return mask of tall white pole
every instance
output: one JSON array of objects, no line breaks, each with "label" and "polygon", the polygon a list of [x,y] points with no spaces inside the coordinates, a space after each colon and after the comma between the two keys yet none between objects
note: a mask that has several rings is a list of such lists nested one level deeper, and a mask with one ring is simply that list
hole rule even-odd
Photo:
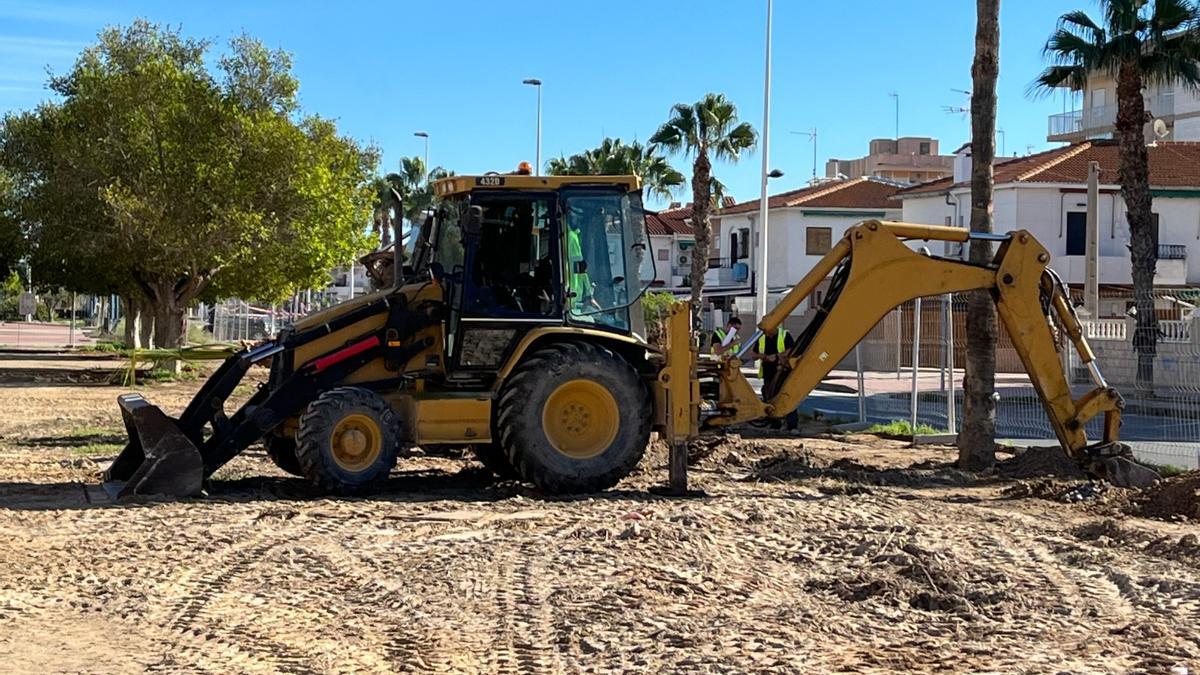
[{"label": "tall white pole", "polygon": [[521,82],[526,85],[533,86],[537,89],[536,129],[536,142],[534,176],[540,176],[541,166],[541,98],[542,81],[537,78],[526,78]]},{"label": "tall white pole", "polygon": [[761,152],[762,158],[759,221],[759,240],[757,248],[756,275],[756,317],[760,322],[767,312],[768,273],[767,252],[768,240],[768,183],[769,161],[769,132],[771,85],[771,62],[772,18],[773,0],[767,0],[766,39],[764,81],[764,112],[761,139]]},{"label": "tall white pole", "polygon": [[535,168],[535,176],[540,176],[541,164],[541,113],[542,109],[541,98],[541,84],[536,87],[537,91],[536,139]]}]

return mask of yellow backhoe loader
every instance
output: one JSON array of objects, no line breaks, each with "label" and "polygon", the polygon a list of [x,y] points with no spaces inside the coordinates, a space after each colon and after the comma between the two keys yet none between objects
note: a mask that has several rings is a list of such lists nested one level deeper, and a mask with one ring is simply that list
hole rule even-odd
[{"label": "yellow backhoe loader", "polygon": [[[1158,477],[1130,461],[1118,438],[1122,400],[1104,381],[1046,250],[1024,231],[990,237],[1000,243],[993,263],[981,266],[919,254],[904,243],[908,240],[966,241],[972,236],[962,229],[871,221],[854,226],[757,326],[769,333],[827,277],[832,281],[817,316],[798,337],[776,376],[758,396],[742,373],[740,358],[758,339],[745,340],[742,353],[699,357],[687,304],[676,304],[668,319],[664,347],[645,342],[639,300],[653,275],[637,176],[536,177],[527,168],[516,173],[451,177],[435,182],[438,205],[403,251],[397,243],[391,287],[312,314],[268,341],[232,356],[213,374],[178,418],[171,418],[136,393],[118,398],[131,440],[104,476],[114,495],[197,495],[213,472],[247,447],[261,440],[276,465],[334,494],[366,491],[385,479],[407,446],[469,448],[496,474],[528,481],[547,493],[580,493],[610,488],[638,465],[653,430],[676,449],[705,430],[787,415],[886,313],[911,298],[977,290],[989,291],[1065,451],[1091,472],[1122,484],[1140,484]],[[1080,397],[1072,395],[1055,338],[1065,333],[1093,374],[1096,388]],[[236,412],[226,413],[225,403],[252,364],[270,362],[270,378]],[[1089,444],[1084,426],[1093,418],[1103,417],[1100,441]],[[684,453],[672,451],[676,477]]]}]

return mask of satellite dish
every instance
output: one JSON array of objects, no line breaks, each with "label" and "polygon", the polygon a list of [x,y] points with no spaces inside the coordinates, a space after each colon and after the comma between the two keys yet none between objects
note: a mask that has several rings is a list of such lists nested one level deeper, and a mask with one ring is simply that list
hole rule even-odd
[{"label": "satellite dish", "polygon": [[1170,131],[1164,121],[1160,117],[1153,120],[1152,126],[1155,136],[1160,139],[1164,138],[1170,134]]}]

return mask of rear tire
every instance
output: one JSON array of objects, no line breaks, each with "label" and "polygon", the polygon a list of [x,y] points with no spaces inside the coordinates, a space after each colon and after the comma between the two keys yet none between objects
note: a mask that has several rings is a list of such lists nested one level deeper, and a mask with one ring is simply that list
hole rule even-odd
[{"label": "rear tire", "polygon": [[607,349],[591,343],[564,342],[536,350],[521,363],[503,386],[496,411],[500,443],[517,474],[549,494],[592,493],[612,487],[636,467],[649,441],[652,413],[649,393],[631,364]]},{"label": "rear tire", "polygon": [[295,438],[280,436],[270,432],[263,438],[263,443],[266,454],[279,469],[293,476],[301,477],[305,476],[296,454],[297,447]]},{"label": "rear tire", "polygon": [[325,392],[310,404],[301,416],[297,436],[296,456],[305,476],[320,489],[337,494],[354,494],[366,491],[386,479],[396,463],[399,449],[399,419],[389,404],[374,392],[356,387],[340,387]]}]

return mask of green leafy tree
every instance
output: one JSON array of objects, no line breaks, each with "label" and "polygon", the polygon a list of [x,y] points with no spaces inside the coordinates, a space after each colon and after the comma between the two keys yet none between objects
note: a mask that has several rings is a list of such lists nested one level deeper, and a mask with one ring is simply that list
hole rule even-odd
[{"label": "green leafy tree", "polygon": [[49,82],[61,101],[6,118],[0,137],[0,157],[18,182],[18,212],[29,231],[35,267],[66,287],[81,290],[110,285],[119,293],[140,295],[153,315],[156,346],[173,347],[183,342],[185,308],[200,297],[238,296],[272,301],[325,280],[328,269],[366,250],[376,153],[338,134],[332,121],[299,114],[289,54],[266,48],[247,35],[233,39],[213,70],[205,66],[211,44],[141,20],[128,27],[104,30],[97,44],[83,51],[70,72]]},{"label": "green leafy tree", "polygon": [[715,198],[714,188],[717,184],[712,174],[712,158],[736,163],[742,152],[754,149],[757,142],[757,134],[749,123],[739,121],[735,105],[721,94],[710,93],[694,104],[675,104],[670,117],[650,139],[651,144],[660,146],[670,152],[678,152],[693,157],[693,172],[691,180],[693,195],[693,209],[692,224],[695,235],[695,244],[691,264],[691,304],[694,317],[700,317],[702,289],[707,268],[711,237],[709,217]]},{"label": "green leafy tree", "polygon": [[25,242],[20,225],[20,219],[17,208],[17,192],[15,183],[11,175],[0,165],[0,278],[6,277],[16,264],[25,254]]},{"label": "green leafy tree", "polygon": [[641,178],[645,189],[650,195],[666,200],[671,198],[675,189],[685,183],[685,177],[671,166],[667,158],[660,153],[654,145],[645,146],[635,141],[627,145],[618,138],[605,138],[598,147],[567,157],[552,158],[547,164],[547,173],[551,175],[636,175]]},{"label": "green leafy tree", "polygon": [[1136,323],[1134,346],[1138,356],[1138,385],[1148,387],[1153,385],[1153,366],[1158,340],[1158,327],[1154,307],[1153,286],[1157,257],[1153,230],[1148,161],[1144,127],[1151,120],[1142,95],[1145,86],[1166,84],[1196,90],[1200,85],[1200,7],[1187,0],[1099,0],[1101,20],[1095,21],[1084,11],[1065,13],[1043,49],[1050,64],[1034,82],[1033,92],[1046,94],[1060,87],[1083,90],[1090,75],[1101,73],[1117,77],[1117,109],[1116,128],[1119,145],[1119,180],[1128,215]]}]

